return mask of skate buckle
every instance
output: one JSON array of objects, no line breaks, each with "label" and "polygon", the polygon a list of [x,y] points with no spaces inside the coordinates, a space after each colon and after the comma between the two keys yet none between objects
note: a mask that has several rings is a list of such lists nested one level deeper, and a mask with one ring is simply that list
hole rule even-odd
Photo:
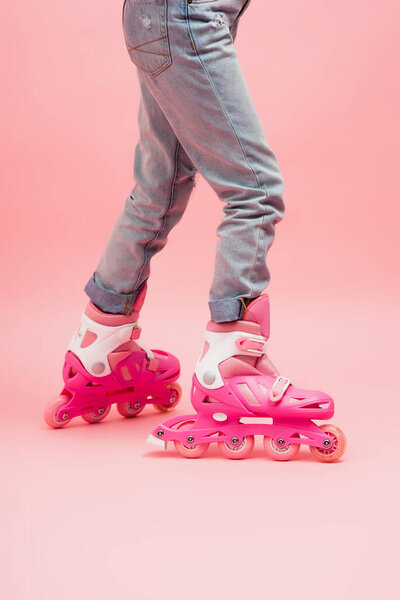
[{"label": "skate buckle", "polygon": [[132,340],[139,339],[141,334],[141,328],[137,325],[133,327],[130,338]]},{"label": "skate buckle", "polygon": [[236,347],[242,352],[249,353],[254,355],[261,356],[266,353],[267,345],[267,341],[258,340],[253,338],[245,337],[240,337],[235,342]]},{"label": "skate buckle", "polygon": [[277,402],[282,399],[282,398],[290,384],[291,383],[289,378],[283,376],[279,376],[275,381],[270,391],[269,397],[272,402]]}]

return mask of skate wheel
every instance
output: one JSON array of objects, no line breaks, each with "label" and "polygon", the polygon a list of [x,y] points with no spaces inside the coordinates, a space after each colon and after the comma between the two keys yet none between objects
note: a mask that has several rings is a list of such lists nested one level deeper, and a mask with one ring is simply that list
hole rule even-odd
[{"label": "skate wheel", "polygon": [[176,382],[167,385],[171,393],[169,397],[168,402],[163,404],[155,402],[153,404],[154,408],[161,412],[166,412],[170,410],[176,406],[179,402],[181,398],[182,394],[182,390],[180,385]]},{"label": "skate wheel", "polygon": [[296,443],[290,443],[283,446],[279,446],[275,443],[274,438],[265,435],[264,440],[264,449],[269,458],[278,461],[288,461],[294,459],[298,453],[300,449],[300,444]]},{"label": "skate wheel", "polygon": [[218,445],[219,449],[223,456],[230,459],[237,460],[243,459],[248,457],[251,453],[253,449],[254,445],[254,436],[250,435],[251,436],[245,436],[241,442],[241,443],[236,445],[232,443],[223,442],[219,442]]},{"label": "skate wheel", "polygon": [[310,446],[311,453],[319,460],[323,462],[334,462],[340,459],[344,454],[346,447],[346,438],[343,432],[336,426],[328,424],[320,425],[320,430],[325,433],[327,438],[331,439],[332,443],[331,447],[327,448],[319,448],[314,446]]},{"label": "skate wheel", "polygon": [[91,424],[97,423],[101,421],[107,417],[111,410],[111,405],[107,405],[109,406],[99,408],[98,410],[81,415],[83,419],[87,422]]},{"label": "skate wheel", "polygon": [[117,404],[117,410],[123,417],[127,418],[131,418],[137,416],[145,408],[145,404],[141,402],[137,402],[131,401],[133,402],[125,402]]},{"label": "skate wheel", "polygon": [[[176,440],[175,439],[174,444],[177,451],[180,455],[186,458],[199,458],[203,456],[206,452],[209,446],[209,443],[202,444],[190,445],[190,443],[182,443]],[[191,420],[189,421],[185,421],[178,426],[177,429],[189,429],[196,422]]]},{"label": "skate wheel", "polygon": [[68,424],[72,420],[68,416],[68,412],[63,413],[63,420],[58,419],[56,415],[61,407],[69,402],[69,396],[65,395],[59,396],[48,404],[44,412],[44,417],[45,421],[49,427],[54,428],[61,428]]}]

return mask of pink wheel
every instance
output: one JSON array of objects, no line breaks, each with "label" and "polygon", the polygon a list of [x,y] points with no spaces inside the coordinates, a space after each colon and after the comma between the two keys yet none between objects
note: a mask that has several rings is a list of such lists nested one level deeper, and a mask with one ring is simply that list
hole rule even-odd
[{"label": "pink wheel", "polygon": [[62,428],[72,420],[69,417],[67,410],[62,415],[62,420],[59,420],[56,415],[61,407],[69,402],[69,396],[65,395],[60,395],[54,400],[48,404],[44,412],[44,417],[45,421],[49,427],[54,428]]},{"label": "pink wheel", "polygon": [[318,459],[323,462],[334,462],[340,459],[344,454],[346,447],[346,438],[343,432],[336,426],[328,424],[325,424],[320,426],[321,431],[325,433],[327,439],[331,440],[331,446],[328,448],[321,448],[310,446],[311,453]]},{"label": "pink wheel", "polygon": [[101,421],[107,417],[111,410],[111,405],[107,405],[109,406],[102,407],[95,411],[81,415],[83,419],[87,422],[91,424],[100,422]]},{"label": "pink wheel", "polygon": [[254,445],[254,436],[250,435],[244,437],[240,444],[238,443],[235,445],[234,443],[220,442],[218,444],[220,452],[227,458],[235,460],[238,460],[246,458],[250,455],[253,449]]},{"label": "pink wheel", "polygon": [[296,443],[291,443],[281,446],[275,443],[274,438],[268,436],[264,436],[264,449],[269,458],[278,461],[288,461],[294,459],[298,453],[300,449],[300,444]]},{"label": "pink wheel", "polygon": [[[186,458],[199,458],[203,456],[206,452],[209,446],[209,443],[191,445],[189,440],[184,443],[182,443],[176,440],[175,439],[174,444],[177,451],[180,455]],[[191,426],[196,422],[191,420],[189,421],[185,421],[180,424],[176,429],[186,429],[190,430]]]},{"label": "pink wheel", "polygon": [[145,407],[145,403],[139,401],[135,402],[122,402],[117,404],[117,410],[123,417],[127,418],[131,418],[137,416]]},{"label": "pink wheel", "polygon": [[178,404],[180,400],[182,395],[182,391],[181,387],[178,382],[173,382],[175,383],[167,384],[167,387],[172,391],[168,399],[168,402],[163,404],[157,402],[153,402],[154,408],[161,412],[166,412],[174,408]]}]

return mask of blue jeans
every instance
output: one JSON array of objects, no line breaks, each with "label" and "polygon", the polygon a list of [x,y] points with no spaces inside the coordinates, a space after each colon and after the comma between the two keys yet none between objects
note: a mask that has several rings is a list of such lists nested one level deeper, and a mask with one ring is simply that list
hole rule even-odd
[{"label": "blue jeans", "polygon": [[84,289],[95,305],[105,312],[130,314],[137,294],[149,276],[151,257],[165,246],[169,232],[182,217],[194,186],[197,171],[203,176],[224,204],[224,216],[217,230],[219,241],[217,247],[214,276],[210,291],[209,305],[212,319],[217,322],[232,321],[241,317],[245,299],[255,298],[260,295],[269,282],[266,254],[274,238],[275,224],[281,220],[284,213],[282,177],[275,157],[268,145],[238,60],[234,45],[239,21],[252,0],[124,0],[123,25],[128,52],[136,67],[141,91],[139,114],[140,137],[135,149],[134,166],[135,184],[116,222],[102,257],[93,276]]}]

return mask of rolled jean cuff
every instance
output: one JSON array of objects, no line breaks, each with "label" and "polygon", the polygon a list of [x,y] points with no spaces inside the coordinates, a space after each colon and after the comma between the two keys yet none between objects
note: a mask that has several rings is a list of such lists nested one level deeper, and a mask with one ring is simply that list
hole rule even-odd
[{"label": "rolled jean cuff", "polygon": [[120,293],[103,288],[100,283],[96,281],[96,274],[94,273],[90,280],[87,283],[84,290],[91,300],[100,310],[107,313],[128,315],[132,313],[132,308],[139,291],[130,293],[131,294]]},{"label": "rolled jean cuff", "polygon": [[212,320],[217,323],[233,321],[240,319],[243,313],[244,308],[244,304],[240,299],[232,298],[222,299],[209,302],[209,306]]}]

